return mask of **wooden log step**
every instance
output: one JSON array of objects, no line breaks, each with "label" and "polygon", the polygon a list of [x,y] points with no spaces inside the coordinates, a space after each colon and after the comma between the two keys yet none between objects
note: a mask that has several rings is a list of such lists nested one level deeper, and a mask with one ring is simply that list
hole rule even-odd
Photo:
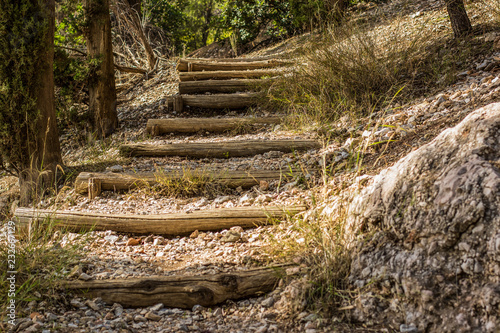
[{"label": "wooden log step", "polygon": [[280,124],[282,118],[278,117],[257,117],[253,118],[248,117],[244,118],[180,118],[158,119],[152,119],[148,120],[146,128],[147,132],[152,135],[159,135],[167,133],[195,133],[200,131],[217,132],[225,132],[250,127],[254,125],[265,124]]},{"label": "wooden log step", "polygon": [[241,79],[260,78],[268,76],[272,77],[283,74],[279,71],[273,70],[250,70],[248,71],[215,71],[193,72],[183,72],[179,73],[179,78],[181,82],[189,81],[204,80],[212,80]]},{"label": "wooden log step", "polygon": [[259,90],[261,85],[269,80],[257,79],[241,79],[237,80],[216,80],[194,81],[179,82],[179,94],[202,94],[207,92],[214,93],[229,93],[247,91],[252,91]]},{"label": "wooden log step", "polygon": [[216,61],[218,62],[204,60],[180,59],[176,69],[180,72],[212,71],[229,71],[250,70],[276,67],[288,65],[293,62],[287,61],[272,60],[250,61],[237,61],[239,62],[231,61],[233,62],[227,61],[228,62]]},{"label": "wooden log step", "polygon": [[157,145],[158,144],[130,144],[119,146],[120,153],[125,156],[177,156],[199,158],[225,158],[251,156],[265,153],[271,151],[292,152],[296,150],[303,150],[320,148],[320,144],[314,140],[247,140],[245,141],[235,141],[208,143],[196,143],[198,142]]},{"label": "wooden log step", "polygon": [[13,217],[18,223],[17,228],[24,234],[30,231],[34,223],[42,223],[49,218],[55,227],[77,232],[92,230],[102,231],[111,230],[118,232],[141,234],[181,235],[190,234],[196,230],[203,231],[213,231],[227,229],[236,226],[248,228],[266,224],[269,218],[279,219],[291,214],[295,214],[305,210],[305,206],[296,206],[284,208],[270,206],[266,207],[243,207],[205,210],[195,211],[191,213],[178,213],[154,215],[134,215],[104,214],[84,212],[41,210],[37,210],[30,208],[17,208]]},{"label": "wooden log step", "polygon": [[181,95],[184,106],[204,108],[207,109],[242,109],[256,104],[260,98],[262,98],[263,94],[254,92],[254,93],[221,94],[203,95]]},{"label": "wooden log step", "polygon": [[253,92],[253,93],[218,94],[206,95],[183,95],[167,96],[167,104],[169,108],[175,110],[173,111],[181,112],[184,106],[204,108],[205,109],[242,109],[256,104],[263,95],[262,93]]},{"label": "wooden log step", "polygon": [[183,62],[183,63],[191,61],[210,62],[244,62],[267,61],[287,61],[287,59],[283,59],[277,58],[274,56],[265,56],[261,57],[250,57],[228,58],[191,58],[191,57],[179,59],[179,62]]},{"label": "wooden log step", "polygon": [[271,291],[277,286],[279,280],[287,276],[287,268],[291,268],[291,265],[282,265],[217,274],[210,274],[198,276],[181,275],[167,276],[158,276],[138,278],[106,280],[80,281],[68,281],[61,286],[69,291],[88,297],[100,297],[108,304],[118,303],[127,307],[146,307],[162,303],[167,307],[190,309],[197,304],[207,307],[216,305],[229,300],[237,300],[254,296],[258,296]]},{"label": "wooden log step", "polygon": [[126,191],[130,189],[156,185],[164,179],[179,181],[183,179],[199,178],[211,183],[215,183],[232,188],[242,187],[247,188],[260,184],[261,181],[284,180],[288,180],[303,173],[298,170],[289,171],[271,170],[228,171],[230,170],[216,171],[190,170],[173,170],[154,173],[97,173],[83,172],[78,175],[75,181],[75,190],[77,193],[84,194],[90,193],[88,189],[92,189],[91,180],[99,182],[101,191]]}]

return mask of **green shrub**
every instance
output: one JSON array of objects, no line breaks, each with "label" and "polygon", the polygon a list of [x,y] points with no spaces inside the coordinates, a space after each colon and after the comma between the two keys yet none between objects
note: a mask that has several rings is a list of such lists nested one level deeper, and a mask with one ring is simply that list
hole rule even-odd
[{"label": "green shrub", "polygon": [[34,93],[39,84],[36,73],[42,68],[38,54],[45,52],[46,45],[44,45],[47,23],[43,14],[45,6],[42,0],[28,0],[16,1],[0,0],[0,154],[3,167],[9,167],[19,172],[24,166],[30,165],[31,154],[34,150],[32,144],[35,140],[37,130],[36,126],[39,115],[39,111],[36,106],[36,97]]}]

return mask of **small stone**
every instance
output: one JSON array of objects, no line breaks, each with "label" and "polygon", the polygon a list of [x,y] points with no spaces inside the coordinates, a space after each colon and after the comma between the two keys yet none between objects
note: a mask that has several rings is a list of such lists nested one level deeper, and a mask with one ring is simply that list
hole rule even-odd
[{"label": "small stone", "polygon": [[160,321],[162,317],[156,314],[151,311],[149,312],[145,315],[145,319],[146,318],[153,321]]},{"label": "small stone", "polygon": [[116,317],[120,317],[123,313],[123,307],[119,306],[120,307],[116,307],[114,310],[114,314]]},{"label": "small stone", "polygon": [[261,191],[265,191],[269,190],[270,184],[269,186],[269,182],[262,180],[259,183],[259,188]]},{"label": "small stone", "polygon": [[38,312],[34,312],[30,314],[30,317],[33,322],[44,322],[45,319],[43,315]]},{"label": "small stone", "polygon": [[119,237],[116,235],[107,235],[109,236],[105,236],[104,239],[105,239],[107,243],[112,244],[113,244],[117,241]]},{"label": "small stone", "polygon": [[228,196],[220,196],[222,197],[217,197],[214,201],[215,204],[221,204],[229,201],[232,199]]},{"label": "small stone", "polygon": [[46,320],[50,322],[51,321],[56,321],[58,318],[59,317],[54,314],[49,312],[50,313],[47,313],[45,314]]},{"label": "small stone", "polygon": [[272,306],[273,306],[274,302],[274,298],[272,297],[270,297],[268,298],[263,301],[262,301],[261,305],[266,308],[268,308]]},{"label": "small stone", "polygon": [[89,275],[85,273],[81,273],[83,274],[80,274],[78,278],[79,280],[88,281],[92,279],[93,278]]},{"label": "small stone", "polygon": [[476,260],[474,266],[474,273],[482,273],[484,269],[483,270],[483,266],[479,263],[480,262]]},{"label": "small stone", "polygon": [[71,305],[78,308],[83,308],[85,305],[78,300],[76,299],[72,299],[70,302]]},{"label": "small stone", "polygon": [[163,303],[159,303],[155,305],[150,308],[151,311],[156,311],[154,312],[161,310],[164,306],[164,304]]},{"label": "small stone", "polygon": [[179,324],[178,327],[178,329],[185,332],[189,332],[190,331],[188,327],[184,324]]},{"label": "small stone", "polygon": [[193,239],[197,238],[199,236],[199,232],[200,231],[196,230],[195,231],[191,233],[190,238]]},{"label": "small stone", "polygon": [[313,321],[309,321],[305,324],[305,328],[308,329],[316,329],[316,323]]},{"label": "small stone", "polygon": [[244,231],[242,227],[240,226],[233,226],[235,227],[231,227],[230,230],[231,231],[237,232],[238,233],[242,233]]},{"label": "small stone", "polygon": [[128,327],[127,323],[122,319],[120,318],[118,318],[112,321],[113,325],[114,323],[115,328],[123,329],[127,329]]},{"label": "small stone", "polygon": [[223,310],[220,308],[216,308],[213,313],[214,318],[215,317],[218,317],[223,316]]},{"label": "small stone", "polygon": [[86,305],[90,308],[95,311],[99,311],[100,307],[93,301],[92,300],[88,300],[85,302],[85,306]]},{"label": "small stone", "polygon": [[115,173],[122,172],[124,171],[124,168],[120,165],[116,165],[109,167],[108,170]]},{"label": "small stone", "polygon": [[197,313],[201,312],[204,308],[203,306],[196,304],[198,305],[194,305],[192,309],[192,312]]},{"label": "small stone", "polygon": [[400,327],[400,332],[405,333],[418,333],[418,330],[416,326],[412,325],[401,324]]},{"label": "small stone", "polygon": [[233,230],[229,230],[221,239],[221,242],[224,243],[229,243],[238,241],[241,237],[241,234],[238,232]]},{"label": "small stone", "polygon": [[136,246],[140,244],[141,240],[140,238],[134,239],[135,238],[131,238],[127,240],[126,246]]},{"label": "small stone", "polygon": [[137,316],[134,316],[133,320],[136,322],[146,322],[147,320],[146,318],[140,315],[135,315]]},{"label": "small stone", "polygon": [[113,313],[112,312],[108,312],[104,317],[104,319],[109,320],[113,320],[115,317]]}]

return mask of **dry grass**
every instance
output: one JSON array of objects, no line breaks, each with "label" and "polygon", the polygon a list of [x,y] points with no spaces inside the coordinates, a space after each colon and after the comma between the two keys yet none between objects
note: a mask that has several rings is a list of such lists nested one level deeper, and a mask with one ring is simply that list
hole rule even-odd
[{"label": "dry grass", "polygon": [[144,187],[142,190],[154,195],[178,198],[184,198],[198,196],[214,197],[218,195],[227,193],[228,189],[218,182],[217,183],[218,173],[205,170],[196,170],[184,169],[180,171],[181,177],[171,178],[164,171],[160,169],[155,172],[157,185]]},{"label": "dry grass", "polygon": [[[17,318],[23,315],[23,309],[29,301],[41,299],[54,300],[57,294],[55,291],[59,285],[60,281],[68,274],[68,267],[72,264],[78,262],[77,256],[80,246],[73,241],[68,241],[68,234],[55,230],[53,222],[48,219],[32,226],[30,234],[22,238],[18,234],[15,249],[16,293],[15,297]],[[8,272],[12,270],[7,267],[9,255],[8,246],[8,239],[6,234],[2,234],[0,241],[0,261],[3,267],[0,271],[0,299],[8,300],[9,287]],[[6,311],[7,301],[0,305],[0,315],[4,318]]]},{"label": "dry grass", "polygon": [[368,115],[375,110],[383,109],[392,103],[402,104],[447,86],[456,80],[458,72],[465,69],[473,57],[490,51],[491,45],[473,37],[458,41],[453,39],[448,30],[445,14],[441,11],[427,13],[416,19],[409,16],[393,18],[389,21],[369,24],[348,22],[341,26],[328,29],[324,32],[311,48],[302,52],[301,57],[302,66],[292,75],[272,83],[268,89],[268,94],[274,106],[289,111],[289,123],[295,128],[312,123],[322,124],[336,120],[346,115],[352,120]]}]

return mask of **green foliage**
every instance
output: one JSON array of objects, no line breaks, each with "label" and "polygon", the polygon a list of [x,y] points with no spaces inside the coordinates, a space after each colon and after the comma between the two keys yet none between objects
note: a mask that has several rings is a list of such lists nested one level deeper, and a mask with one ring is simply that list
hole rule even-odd
[{"label": "green foliage", "polygon": [[171,1],[157,0],[147,0],[143,2],[143,10],[148,21],[152,24],[164,30],[173,42],[175,49],[180,51],[184,49],[191,50],[201,47],[209,43],[214,39],[215,29],[214,21],[215,14],[221,4],[221,0],[196,0],[192,1],[182,0]]},{"label": "green foliage", "polygon": [[64,125],[78,121],[77,117],[78,113],[78,106],[82,104],[88,100],[87,83],[90,71],[89,61],[85,59],[81,58],[70,57],[64,49],[56,48],[54,59],[54,77],[56,89],[56,114],[59,121]]},{"label": "green foliage", "polygon": [[36,106],[36,98],[35,93],[37,85],[41,84],[38,80],[41,69],[40,57],[45,51],[44,41],[48,25],[44,14],[45,6],[41,0],[24,0],[16,1],[0,0],[0,154],[3,168],[9,166],[17,171],[29,165],[31,154],[35,151],[33,146],[37,131],[36,125],[39,115],[39,111]]},{"label": "green foliage", "polygon": [[56,5],[57,19],[55,35],[55,45],[74,46],[82,46],[85,42],[83,35],[84,24],[85,22],[83,2],[79,2],[66,0],[59,0]]},{"label": "green foliage", "polygon": [[244,43],[249,42],[257,37],[261,30],[265,29],[268,34],[275,36],[287,35],[293,32],[295,28],[293,24],[292,14],[290,10],[290,3],[287,1],[263,0],[230,0],[225,3],[219,22],[220,27],[230,31],[236,35],[240,43]]},{"label": "green foliage", "polygon": [[330,23],[336,12],[337,0],[322,1],[318,0],[228,0],[176,0],[172,1],[158,0],[144,0],[143,5],[143,10],[148,21],[152,24],[164,30],[173,42],[176,50],[185,49],[189,51],[207,45],[214,41],[231,38],[239,45],[247,43],[255,39],[258,35],[263,33],[272,37],[283,37]]}]

